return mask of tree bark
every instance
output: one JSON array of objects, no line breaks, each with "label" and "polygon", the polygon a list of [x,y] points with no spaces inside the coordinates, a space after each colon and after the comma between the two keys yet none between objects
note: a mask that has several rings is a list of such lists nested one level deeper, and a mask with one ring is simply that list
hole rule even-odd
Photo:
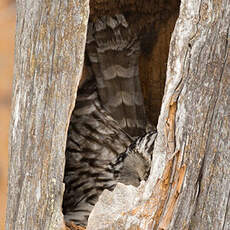
[{"label": "tree bark", "polygon": [[77,88],[82,71],[89,9],[87,0],[73,1],[17,0],[17,15],[15,55],[15,66],[13,88],[12,111],[9,142],[9,149],[10,159],[8,185],[8,199],[7,208],[6,229],[12,230],[47,229],[59,229],[64,227],[63,217],[61,208],[64,188],[63,177],[65,158],[65,148],[68,124],[72,110],[74,106]]},{"label": "tree bark", "polygon": [[[171,229],[175,230],[188,229],[221,229],[225,230],[230,229],[230,210],[229,206],[230,188],[229,176],[230,172],[230,92],[230,59],[229,55],[230,47],[229,43],[230,9],[230,2],[226,0],[218,1],[182,0],[179,17],[171,40],[168,64],[166,87],[157,128],[158,134],[154,148],[151,174],[146,184],[141,186],[137,191],[132,192],[129,186],[118,185],[113,193],[107,192],[103,193],[91,214],[87,229]],[[129,200],[129,204],[121,209],[120,205]],[[130,201],[134,205],[130,208]],[[112,209],[111,215],[107,214]]]},{"label": "tree bark", "polygon": [[[137,189],[119,184],[113,193],[104,191],[90,217],[87,229],[188,229],[230,229],[230,210],[229,206],[230,188],[229,178],[230,172],[230,105],[230,64],[229,49],[230,4],[229,0],[211,1],[192,0],[188,1],[182,0],[179,17],[171,40],[165,91],[157,128],[158,134],[154,147],[152,167],[149,179]],[[68,122],[74,102],[82,68],[88,13],[88,1],[78,1],[79,5],[75,5],[77,1],[24,1],[18,1],[15,72],[10,141],[9,187],[6,229],[59,229],[63,224],[61,209],[63,189],[64,152]]]}]

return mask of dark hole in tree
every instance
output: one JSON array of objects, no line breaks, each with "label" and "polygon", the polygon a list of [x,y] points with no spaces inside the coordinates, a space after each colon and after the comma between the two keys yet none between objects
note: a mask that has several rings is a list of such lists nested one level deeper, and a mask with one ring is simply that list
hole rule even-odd
[{"label": "dark hole in tree", "polygon": [[[67,138],[65,175],[64,181],[66,185],[63,204],[63,211],[66,221],[73,221],[78,225],[86,226],[88,216],[98,197],[104,189],[113,189],[117,181],[137,186],[140,180],[147,178],[151,161],[151,157],[145,155],[140,157],[137,153],[133,158],[132,150],[140,143],[136,140],[144,141],[139,137],[145,134],[147,125],[151,131],[156,127],[164,91],[167,59],[170,39],[179,11],[179,1],[172,0],[164,1],[159,0],[139,1],[112,1],[104,0],[99,3],[95,1],[90,1],[90,13],[83,76],[78,91],[78,95],[75,108],[72,115]],[[130,101],[141,101],[138,92],[138,86],[142,93],[143,105],[136,103],[136,109],[132,108]],[[134,128],[128,125],[130,120],[123,121],[124,116],[129,116],[129,120],[137,118],[140,122],[134,123]],[[130,106],[124,109],[118,102],[119,97]],[[136,74],[139,80],[132,84],[129,80]],[[125,110],[122,114],[119,109]],[[122,76],[113,77],[117,74]],[[126,75],[130,75],[127,80]],[[127,70],[134,71],[131,73]]]}]

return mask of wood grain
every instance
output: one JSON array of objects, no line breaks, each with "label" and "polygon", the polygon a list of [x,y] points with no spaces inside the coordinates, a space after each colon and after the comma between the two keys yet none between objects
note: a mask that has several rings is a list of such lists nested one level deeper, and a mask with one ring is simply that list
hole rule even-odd
[{"label": "wood grain", "polygon": [[77,88],[82,72],[84,48],[88,18],[88,1],[78,1],[77,5],[72,1],[18,0],[17,5],[17,17],[16,34],[15,65],[10,133],[10,152],[9,178],[6,229],[14,230],[25,229],[57,229],[64,228],[63,216],[61,208],[64,188],[63,179],[65,156],[65,147],[68,124],[75,101]]}]

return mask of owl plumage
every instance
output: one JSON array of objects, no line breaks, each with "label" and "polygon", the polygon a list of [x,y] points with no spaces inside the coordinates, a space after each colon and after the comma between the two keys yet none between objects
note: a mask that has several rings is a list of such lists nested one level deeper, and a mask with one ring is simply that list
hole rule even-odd
[{"label": "owl plumage", "polygon": [[140,41],[138,35],[137,35],[131,31],[124,15],[120,14],[113,16],[105,16],[96,20],[94,22],[90,21],[87,38],[86,53],[89,57],[96,79],[98,92],[100,100],[104,107],[111,115],[115,120],[119,122],[121,127],[132,136],[138,136],[144,134],[146,126],[146,118],[142,92],[140,87],[139,74]]},{"label": "owl plumage", "polygon": [[63,211],[66,221],[72,221],[79,225],[85,226],[89,215],[99,196],[104,189],[112,190],[118,182],[138,186],[141,180],[146,180],[150,169],[151,157],[151,153],[156,135],[156,133],[152,132],[145,134],[147,124],[146,120],[143,100],[139,80],[139,68],[140,42],[139,35],[130,30],[128,22],[123,14],[117,14],[113,16],[105,16],[89,22],[85,56],[84,78],[80,84],[77,97],[76,105],[71,117],[68,133],[66,149],[66,162],[64,182],[66,187],[63,200]]},{"label": "owl plumage", "polygon": [[66,152],[66,164],[64,180],[66,187],[63,204],[63,210],[66,220],[71,220],[81,225],[85,225],[89,214],[99,195],[104,189],[111,189],[114,185],[114,174],[108,167],[110,163],[118,157],[120,153],[124,151],[133,140],[121,130],[117,130],[117,123],[112,118],[101,106],[98,100],[95,82],[89,81],[79,90],[77,104],[72,116],[68,132]]},{"label": "owl plumage", "polygon": [[135,140],[119,127],[119,123],[114,120],[100,104],[97,93],[95,81],[89,79],[78,92],[78,98],[76,106],[72,115],[68,133],[66,153],[66,164],[64,181],[66,186],[63,203],[63,211],[66,221],[72,221],[79,225],[85,226],[89,215],[99,196],[104,189],[112,190],[118,182],[138,186],[141,180],[146,180],[149,172],[151,159],[151,153],[142,147],[148,145],[142,145],[139,143],[148,143],[152,145],[155,138],[153,132]]}]

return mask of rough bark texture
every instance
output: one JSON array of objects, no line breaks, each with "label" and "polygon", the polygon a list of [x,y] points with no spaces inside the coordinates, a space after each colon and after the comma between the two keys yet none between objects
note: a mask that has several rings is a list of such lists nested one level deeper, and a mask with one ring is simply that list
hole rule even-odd
[{"label": "rough bark texture", "polygon": [[[166,87],[158,125],[158,136],[155,143],[151,174],[146,184],[140,187],[131,209],[130,205],[121,210],[119,205],[124,198],[119,195],[119,188],[109,195],[106,191],[101,196],[90,217],[87,229],[179,229],[221,229],[225,230],[230,229],[230,210],[229,206],[230,188],[229,178],[230,172],[230,114],[229,108],[230,102],[230,66],[229,47],[230,3],[226,0],[218,1],[182,0],[180,14],[172,37],[168,63]],[[132,193],[129,187],[123,188],[123,194],[128,194],[130,198]],[[109,210],[112,210],[114,218],[107,217]],[[117,196],[117,203],[113,198]]]},{"label": "rough bark texture", "polygon": [[59,229],[64,226],[61,208],[64,187],[63,180],[65,148],[68,123],[75,101],[77,88],[82,70],[88,15],[88,0],[73,1],[17,0],[17,13],[15,67],[13,89],[12,112],[9,149],[10,157],[6,229],[28,230],[33,229]]},{"label": "rough bark texture", "polygon": [[[212,1],[202,0],[182,0],[180,14],[172,37],[168,63],[166,88],[158,124],[158,134],[154,149],[151,173],[148,181],[136,190],[129,186],[119,185],[113,193],[104,192],[90,217],[88,229],[179,229],[221,229],[226,230],[230,229],[230,210],[229,206],[230,186],[229,180],[230,170],[230,144],[229,140],[230,120],[230,78],[229,35],[230,15],[230,2],[226,0]],[[88,9],[88,1],[45,1],[19,0],[18,4],[14,92],[12,106],[10,145],[9,191],[6,229],[59,229],[63,223],[61,208],[63,185],[64,152],[68,119],[72,110],[82,67]]]}]

